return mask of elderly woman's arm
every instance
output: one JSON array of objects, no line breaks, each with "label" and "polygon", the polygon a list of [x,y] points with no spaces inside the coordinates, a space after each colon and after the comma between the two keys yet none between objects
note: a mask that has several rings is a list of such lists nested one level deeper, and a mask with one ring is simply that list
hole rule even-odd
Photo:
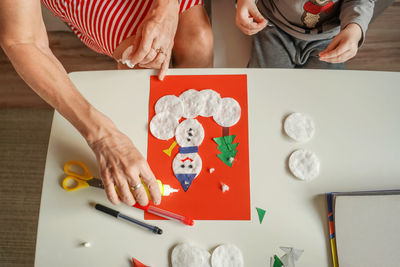
[{"label": "elderly woman's arm", "polygon": [[130,205],[135,204],[135,199],[142,205],[147,204],[147,196],[145,190],[141,187],[134,191],[135,197],[130,193],[130,187],[141,183],[140,178],[148,185],[152,199],[157,204],[161,199],[160,192],[155,178],[146,161],[130,140],[116,128],[112,121],[93,107],[79,92],[69,78],[65,70],[49,48],[46,30],[41,15],[40,0],[28,1],[0,0],[0,44],[20,76],[34,91],[68,120],[84,137],[96,155],[101,171],[101,176],[105,185],[108,198],[115,204],[119,203],[119,199],[113,186],[117,186],[122,201]]}]

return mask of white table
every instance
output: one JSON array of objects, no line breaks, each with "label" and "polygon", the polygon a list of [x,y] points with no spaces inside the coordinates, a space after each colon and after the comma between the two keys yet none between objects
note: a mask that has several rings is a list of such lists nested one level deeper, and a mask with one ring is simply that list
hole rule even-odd
[{"label": "white table", "polygon": [[[50,139],[42,194],[35,262],[36,266],[129,266],[129,259],[133,256],[151,266],[168,266],[171,249],[179,242],[189,242],[210,251],[221,243],[233,243],[241,249],[247,266],[269,266],[269,258],[274,254],[282,255],[278,246],[291,246],[305,250],[297,266],[330,266],[330,249],[327,236],[327,213],[324,193],[332,191],[363,190],[400,188],[400,104],[400,73],[343,71],[291,70],[214,69],[171,70],[168,74],[248,74],[251,195],[252,221],[196,221],[194,228],[168,221],[150,221],[163,229],[165,234],[158,236],[99,212],[90,206],[90,201],[108,204],[103,190],[89,188],[74,192],[65,192],[59,183],[64,176],[62,168],[64,163],[73,159],[85,162],[94,175],[98,175],[95,158],[84,140],[72,126],[56,112],[54,117]],[[146,156],[147,136],[146,127],[148,110],[149,76],[152,71],[133,71],[81,72],[69,75],[87,99],[113,120],[135,143]],[[319,178],[311,182],[303,182],[294,178],[287,170],[287,156],[296,148],[306,148],[315,152],[321,160],[321,172]],[[303,144],[292,142],[282,132],[282,118],[294,111],[306,113],[313,117],[317,128],[316,134],[310,142]],[[142,217],[142,212],[121,204],[117,209],[134,217]],[[264,222],[259,224],[255,206],[267,209]],[[86,240],[93,246],[87,249],[79,245]]]}]

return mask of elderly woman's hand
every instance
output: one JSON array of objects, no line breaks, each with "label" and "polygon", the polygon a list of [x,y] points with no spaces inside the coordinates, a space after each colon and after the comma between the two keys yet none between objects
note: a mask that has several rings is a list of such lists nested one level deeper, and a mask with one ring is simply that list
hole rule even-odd
[{"label": "elderly woman's hand", "polygon": [[[110,201],[114,204],[118,204],[121,200],[128,205],[133,205],[137,202],[143,206],[148,205],[148,198],[145,190],[143,186],[137,186],[143,182],[148,188],[150,193],[151,198],[154,204],[158,205],[161,201],[161,195],[158,184],[154,175],[145,159],[127,136],[115,129],[113,133],[89,144],[96,156],[101,169],[101,178],[104,184],[107,195]],[[117,194],[115,187],[117,187],[119,196]]]},{"label": "elderly woman's hand", "polygon": [[138,67],[160,69],[159,78],[163,79],[168,69],[171,56],[171,52],[173,47],[175,34],[177,29],[179,10],[179,4],[178,0],[154,0],[151,8],[138,29],[135,37],[133,41],[133,52],[129,57],[131,65],[135,65],[138,64]]}]

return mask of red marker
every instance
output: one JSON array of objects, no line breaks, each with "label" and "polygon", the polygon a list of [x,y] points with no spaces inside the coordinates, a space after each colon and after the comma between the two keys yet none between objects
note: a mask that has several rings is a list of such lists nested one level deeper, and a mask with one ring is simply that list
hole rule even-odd
[{"label": "red marker", "polygon": [[193,219],[190,218],[185,216],[173,213],[174,212],[167,211],[151,205],[149,204],[146,206],[142,206],[137,203],[133,206],[133,207],[144,210],[145,211],[153,214],[167,219],[171,219],[179,221],[187,225],[192,226],[194,225],[194,223]]}]

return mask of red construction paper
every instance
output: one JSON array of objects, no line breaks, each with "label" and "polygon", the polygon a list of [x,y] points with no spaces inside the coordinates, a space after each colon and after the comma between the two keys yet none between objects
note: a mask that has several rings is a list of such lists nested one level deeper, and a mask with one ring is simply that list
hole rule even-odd
[{"label": "red construction paper", "polygon": [[133,257],[132,260],[133,267],[150,267],[142,263],[138,260]]},{"label": "red construction paper", "polygon": [[[223,136],[223,128],[210,117],[206,118],[200,116],[196,118],[202,125],[205,131],[205,137],[199,148],[199,154],[202,160],[202,171],[194,180],[187,192],[183,190],[172,169],[172,162],[178,151],[179,144],[173,150],[170,157],[162,151],[169,148],[176,138],[165,141],[155,138],[149,131],[147,157],[150,166],[157,179],[179,190],[179,192],[163,197],[160,208],[191,217],[196,220],[250,220],[251,216],[250,207],[249,149],[248,130],[247,75],[192,75],[188,76],[167,76],[160,82],[156,76],[150,77],[149,122],[155,114],[154,107],[157,100],[162,96],[172,94],[178,96],[183,92],[189,89],[213,89],[223,97],[232,97],[241,105],[241,117],[238,123],[229,128],[229,135],[237,135],[233,143],[239,143],[234,164],[230,167],[223,163],[217,156],[220,152],[213,138]],[[221,182],[227,184],[231,190],[223,193],[221,189]],[[161,218],[150,214],[145,214],[145,219],[159,219]],[[212,174],[207,171],[211,168],[216,168]]]}]

